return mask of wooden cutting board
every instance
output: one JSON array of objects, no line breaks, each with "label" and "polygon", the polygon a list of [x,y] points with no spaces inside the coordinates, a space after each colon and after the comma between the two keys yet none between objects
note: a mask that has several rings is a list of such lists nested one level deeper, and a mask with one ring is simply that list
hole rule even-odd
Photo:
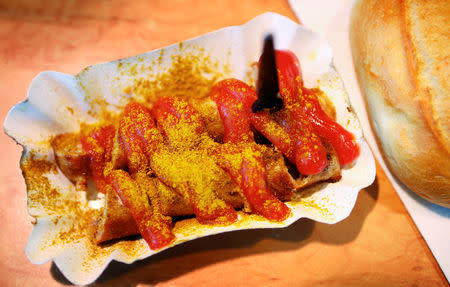
[{"label": "wooden cutting board", "polygon": [[[132,265],[113,263],[93,286],[350,286],[442,286],[448,283],[424,241],[379,165],[377,165],[377,178],[371,186],[361,191],[354,210],[346,220],[334,225],[316,223],[310,220],[302,220],[283,230],[262,230],[228,233],[189,242]],[[9,2],[0,0],[0,114],[3,119],[11,107],[24,99],[31,79],[40,71],[51,70],[74,74],[89,65],[135,55],[230,25],[239,25],[262,13],[269,11],[276,12],[296,20],[287,2],[274,0],[220,1],[181,0],[175,1],[56,1],[50,0]],[[2,133],[0,143],[2,170],[0,174],[1,221],[0,246],[0,286],[60,286],[69,284],[51,262],[37,266],[28,261],[23,251],[32,227],[31,218],[27,215],[25,187],[18,164],[22,148]]]}]

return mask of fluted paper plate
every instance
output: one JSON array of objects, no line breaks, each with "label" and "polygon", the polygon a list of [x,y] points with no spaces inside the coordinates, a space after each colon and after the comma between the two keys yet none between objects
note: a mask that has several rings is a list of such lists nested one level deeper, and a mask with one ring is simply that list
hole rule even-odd
[{"label": "fluted paper plate", "polygon": [[24,174],[27,183],[28,207],[29,214],[37,219],[25,249],[26,254],[32,263],[39,264],[52,260],[69,280],[76,284],[88,284],[96,280],[112,259],[129,264],[162,251],[151,251],[143,239],[120,241],[99,247],[89,239],[86,222],[99,215],[104,203],[102,197],[89,199],[86,192],[76,191],[74,186],[57,167],[49,141],[51,137],[61,133],[79,131],[81,123],[94,123],[99,120],[97,108],[119,112],[135,94],[126,91],[125,87],[138,78],[152,77],[155,73],[166,71],[170,66],[174,55],[200,51],[219,64],[216,69],[222,69],[222,78],[233,77],[244,80],[249,74],[251,63],[257,61],[262,49],[262,40],[269,31],[274,34],[276,49],[289,49],[297,55],[300,61],[305,84],[308,88],[317,87],[323,90],[335,105],[338,122],[354,134],[361,149],[361,153],[355,164],[342,170],[342,179],[335,183],[321,184],[313,191],[303,192],[297,200],[287,203],[293,214],[282,223],[270,222],[259,216],[239,213],[239,222],[229,226],[212,226],[196,224],[195,218],[176,222],[174,229],[177,241],[167,248],[189,240],[224,232],[246,229],[286,227],[303,217],[332,224],[342,220],[348,216],[353,208],[359,191],[373,182],[375,175],[375,163],[369,148],[364,139],[359,122],[352,110],[342,82],[332,64],[332,51],[326,41],[311,31],[278,14],[266,13],[241,26],[229,27],[171,46],[126,59],[90,66],[75,76],[51,71],[43,72],[36,76],[30,86],[26,100],[11,109],[4,123],[5,132],[24,148],[22,163],[26,164],[33,157],[34,173],[30,175]]}]

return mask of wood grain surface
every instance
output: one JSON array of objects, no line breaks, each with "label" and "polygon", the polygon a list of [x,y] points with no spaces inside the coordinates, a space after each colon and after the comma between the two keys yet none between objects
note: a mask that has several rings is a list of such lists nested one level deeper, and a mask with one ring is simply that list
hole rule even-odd
[{"label": "wood grain surface", "polygon": [[[349,218],[333,226],[302,219],[286,229],[245,231],[224,234],[192,241],[131,265],[112,263],[93,286],[343,286],[444,286],[448,284],[432,255],[381,168],[377,164],[377,179],[370,187],[360,192],[356,205]],[[135,55],[230,25],[239,25],[264,12],[273,11],[296,20],[286,1],[265,0],[231,1],[213,0],[209,1],[191,0],[165,1],[62,1],[50,0],[9,2],[0,0],[0,117],[4,119],[9,109],[15,104],[25,99],[27,88],[33,77],[42,70],[52,70],[74,74],[89,65]],[[25,186],[18,164],[22,148],[2,133],[0,139],[1,160],[0,185],[0,196],[2,203],[0,210],[0,286],[61,286],[70,284],[51,262],[41,265],[33,265],[25,257],[24,248],[32,227],[31,218],[27,215]]]}]

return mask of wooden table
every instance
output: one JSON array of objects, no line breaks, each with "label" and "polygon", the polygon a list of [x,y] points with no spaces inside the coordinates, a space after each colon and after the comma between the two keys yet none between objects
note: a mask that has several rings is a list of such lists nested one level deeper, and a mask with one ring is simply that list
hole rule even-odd
[{"label": "wooden table", "polygon": [[[442,286],[448,283],[424,241],[379,165],[377,165],[377,178],[373,185],[360,192],[356,205],[349,218],[338,224],[330,225],[301,220],[286,229],[235,232],[193,241],[132,265],[113,263],[94,286],[343,286]],[[41,70],[53,70],[74,74],[91,64],[135,55],[230,25],[239,25],[266,11],[276,12],[296,20],[287,2],[272,0],[223,1],[219,0],[137,1],[70,1],[41,0],[30,3],[10,3],[0,0],[0,116],[4,119],[9,109],[24,98],[30,81]],[[32,226],[26,210],[25,187],[18,164],[22,148],[2,133],[0,140],[2,171],[0,177],[1,218],[0,249],[0,286],[58,286],[69,284],[51,262],[39,266],[30,264],[23,251]]]}]

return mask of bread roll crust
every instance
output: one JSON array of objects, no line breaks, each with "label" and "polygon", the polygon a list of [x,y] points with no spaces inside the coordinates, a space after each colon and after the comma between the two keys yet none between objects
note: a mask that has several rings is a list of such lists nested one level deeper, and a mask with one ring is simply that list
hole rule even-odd
[{"label": "bread roll crust", "polygon": [[394,174],[414,192],[433,202],[450,208],[450,152],[449,87],[447,82],[449,78],[449,37],[450,1],[367,0],[356,2],[352,14],[350,26],[350,38],[354,63],[360,85],[366,98],[373,126],[383,150],[385,158]]},{"label": "bread roll crust", "polygon": [[449,98],[450,60],[449,40],[450,34],[450,1],[404,1],[405,29],[405,34],[407,42],[407,50],[411,71],[418,95],[420,99],[424,114],[432,131],[449,154],[450,152],[450,102]]}]

